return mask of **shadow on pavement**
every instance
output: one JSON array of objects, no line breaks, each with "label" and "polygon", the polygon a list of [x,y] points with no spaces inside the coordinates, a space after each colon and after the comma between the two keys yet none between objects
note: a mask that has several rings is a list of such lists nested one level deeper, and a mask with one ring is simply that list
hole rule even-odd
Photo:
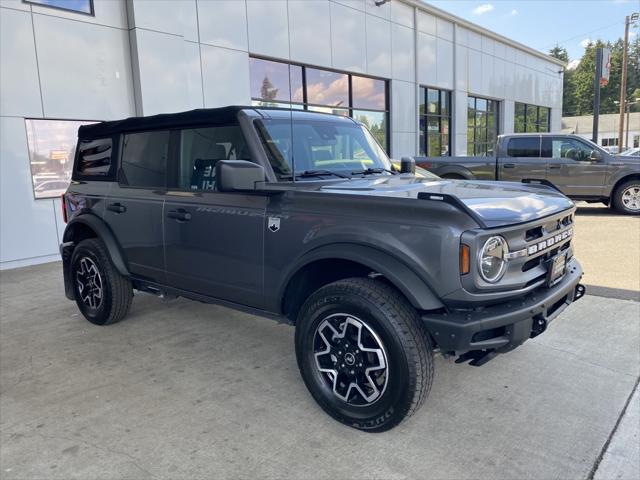
[{"label": "shadow on pavement", "polygon": [[619,299],[624,300],[630,300],[640,302],[640,291],[636,290],[623,289],[592,285],[586,284],[586,292],[588,295],[611,298]]}]

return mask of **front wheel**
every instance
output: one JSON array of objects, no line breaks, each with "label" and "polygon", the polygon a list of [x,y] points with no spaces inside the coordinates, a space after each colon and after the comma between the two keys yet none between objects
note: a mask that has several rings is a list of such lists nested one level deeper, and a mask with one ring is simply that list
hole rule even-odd
[{"label": "front wheel", "polygon": [[391,429],[417,410],[428,396],[433,376],[433,355],[430,339],[420,324],[415,310],[399,292],[383,282],[368,278],[352,278],[331,283],[315,292],[305,303],[300,312],[296,326],[296,353],[300,372],[312,396],[325,411],[340,422],[358,429],[375,432]]},{"label": "front wheel", "polygon": [[624,213],[634,215],[640,214],[640,179],[632,179],[620,185],[614,193],[613,200],[613,204],[616,209]]}]

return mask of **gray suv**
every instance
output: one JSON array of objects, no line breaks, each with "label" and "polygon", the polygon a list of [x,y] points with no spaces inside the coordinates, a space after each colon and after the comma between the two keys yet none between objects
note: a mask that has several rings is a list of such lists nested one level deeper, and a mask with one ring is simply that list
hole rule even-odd
[{"label": "gray suv", "polygon": [[434,352],[478,366],[544,332],[550,322],[584,293],[581,267],[572,252],[574,204],[559,192],[541,185],[445,180],[428,173],[416,177],[414,163],[408,158],[397,171],[367,128],[350,118],[300,111],[252,107],[227,107],[99,123],[80,128],[72,182],[62,200],[67,223],[61,250],[66,293],[90,322],[103,326],[123,319],[131,306],[134,290],[215,303],[295,324],[295,347],[300,372],[312,396],[326,412],[347,425],[372,432],[390,429],[415,411],[425,401],[433,380]]}]

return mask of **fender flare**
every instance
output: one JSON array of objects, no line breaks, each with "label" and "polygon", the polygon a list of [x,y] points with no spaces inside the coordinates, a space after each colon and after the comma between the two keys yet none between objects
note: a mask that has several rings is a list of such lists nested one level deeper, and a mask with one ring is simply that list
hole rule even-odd
[{"label": "fender flare", "polygon": [[63,242],[73,241],[73,234],[74,226],[80,224],[85,225],[95,232],[96,236],[103,242],[109,253],[112,261],[115,267],[120,274],[127,277],[130,275],[126,264],[124,255],[119,244],[109,226],[100,218],[92,214],[82,214],[74,217],[66,226],[63,237]]},{"label": "fender flare", "polygon": [[313,262],[320,260],[340,259],[359,263],[382,275],[404,294],[411,304],[419,310],[435,310],[444,307],[438,296],[434,294],[430,286],[402,261],[388,253],[374,247],[347,243],[335,243],[327,245],[320,246],[308,252],[300,257],[289,270],[281,283],[277,298],[281,303],[291,280],[300,270]]},{"label": "fender flare", "polygon": [[433,173],[441,177],[448,174],[454,174],[459,175],[468,180],[475,180],[476,178],[471,171],[466,168],[462,166],[450,165],[446,165],[437,169],[433,169]]}]

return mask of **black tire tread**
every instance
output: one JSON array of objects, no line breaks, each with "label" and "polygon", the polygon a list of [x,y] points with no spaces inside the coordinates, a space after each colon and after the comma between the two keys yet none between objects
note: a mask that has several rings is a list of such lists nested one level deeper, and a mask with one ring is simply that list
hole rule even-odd
[{"label": "black tire tread", "polygon": [[301,310],[301,315],[309,309],[319,299],[337,293],[343,294],[348,293],[358,296],[374,304],[384,312],[387,319],[392,325],[394,330],[399,336],[407,357],[410,373],[409,377],[411,382],[408,390],[412,396],[410,403],[406,411],[395,422],[386,424],[376,431],[385,431],[395,426],[411,416],[423,405],[430,391],[434,374],[433,349],[431,339],[427,331],[419,322],[416,311],[403,295],[394,288],[382,281],[366,277],[356,277],[336,281],[318,289],[307,301]]},{"label": "black tire tread", "polygon": [[76,248],[85,248],[94,252],[98,258],[101,266],[104,270],[106,279],[110,284],[111,290],[112,304],[110,314],[106,321],[101,325],[110,325],[118,322],[126,316],[130,308],[133,297],[133,291],[131,281],[118,272],[112,262],[108,251],[100,239],[94,238],[90,238],[80,242]]}]

